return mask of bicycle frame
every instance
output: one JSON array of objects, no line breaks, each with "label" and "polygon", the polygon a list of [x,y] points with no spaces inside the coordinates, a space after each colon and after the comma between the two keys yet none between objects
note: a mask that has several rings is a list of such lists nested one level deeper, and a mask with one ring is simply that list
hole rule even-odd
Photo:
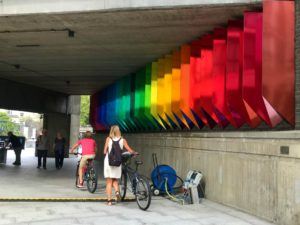
[{"label": "bicycle frame", "polygon": [[[83,166],[83,181],[87,181],[88,179],[88,172],[92,167],[93,169],[93,166],[94,160],[88,160],[85,166],[84,168]],[[77,165],[77,171],[79,172],[80,163],[82,158],[82,156],[79,160],[78,158]],[[76,155],[83,155],[80,153],[76,153]]]},{"label": "bicycle frame", "polygon": [[[85,182],[88,178],[88,172],[93,166],[93,161],[87,161],[87,163],[85,167],[83,167],[83,179]],[[80,160],[79,160],[77,164],[78,169],[79,171]]]},{"label": "bicycle frame", "polygon": [[[121,181],[122,185],[120,190],[122,190],[122,199],[123,201],[126,195],[126,190],[127,190],[134,194],[135,196],[136,201],[140,209],[145,210],[147,210],[151,203],[151,191],[149,183],[143,176],[138,173],[138,167],[143,163],[140,161],[135,161],[135,169],[131,167],[130,168],[131,158],[135,155],[128,155],[130,156],[124,154],[124,156],[122,164],[122,171]],[[129,178],[130,185],[128,184],[128,180]],[[122,179],[123,176],[124,179]]]},{"label": "bicycle frame", "polygon": [[139,175],[137,171],[138,171],[138,166],[137,164],[135,169],[133,169],[133,168],[129,166],[130,162],[130,160],[127,160],[129,161],[123,164],[122,173],[126,174],[126,175],[129,179],[131,187],[131,190],[130,191],[135,194],[136,183]]}]

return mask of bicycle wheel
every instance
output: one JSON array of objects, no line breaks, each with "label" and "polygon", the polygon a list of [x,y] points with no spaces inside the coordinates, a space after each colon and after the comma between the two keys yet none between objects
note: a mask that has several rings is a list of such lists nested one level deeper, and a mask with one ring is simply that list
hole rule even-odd
[{"label": "bicycle wheel", "polygon": [[124,172],[122,172],[122,174],[121,178],[119,182],[119,189],[122,202],[123,200],[124,202],[125,196],[126,198],[127,184],[127,174]]},{"label": "bicycle wheel", "polygon": [[76,187],[79,183],[79,165],[77,165],[75,177],[76,177],[75,180],[75,185]]},{"label": "bicycle wheel", "polygon": [[97,187],[97,179],[95,171],[93,167],[92,167],[88,169],[87,178],[87,188],[90,193],[94,193],[96,191]]},{"label": "bicycle wheel", "polygon": [[135,194],[137,203],[140,209],[145,210],[147,210],[149,207],[151,203],[151,191],[150,186],[148,180],[140,176],[138,178],[137,176],[136,188],[136,192]]}]

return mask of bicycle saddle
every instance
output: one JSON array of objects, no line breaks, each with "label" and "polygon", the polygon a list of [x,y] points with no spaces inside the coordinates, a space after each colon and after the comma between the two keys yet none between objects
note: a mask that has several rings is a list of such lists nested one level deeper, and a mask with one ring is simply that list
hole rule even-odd
[{"label": "bicycle saddle", "polygon": [[138,165],[142,165],[144,163],[141,161],[135,161],[135,164]]}]

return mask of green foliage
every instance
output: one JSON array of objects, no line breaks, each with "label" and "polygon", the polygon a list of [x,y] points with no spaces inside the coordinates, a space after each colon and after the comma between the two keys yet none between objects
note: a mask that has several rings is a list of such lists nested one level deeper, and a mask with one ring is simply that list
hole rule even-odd
[{"label": "green foliage", "polygon": [[35,119],[34,119],[30,116],[27,116],[20,118],[20,121],[23,122],[26,127],[37,128],[35,129],[40,130],[42,127],[41,121],[39,121]]},{"label": "green foliage", "polygon": [[81,101],[80,118],[80,125],[84,127],[89,125],[89,120],[90,104],[90,96],[86,95],[82,95],[81,97]]},{"label": "green foliage", "polygon": [[4,112],[0,112],[0,135],[7,135],[8,130],[9,131],[11,131],[16,135],[20,135],[20,127],[12,121],[12,120],[8,115],[8,114]]}]

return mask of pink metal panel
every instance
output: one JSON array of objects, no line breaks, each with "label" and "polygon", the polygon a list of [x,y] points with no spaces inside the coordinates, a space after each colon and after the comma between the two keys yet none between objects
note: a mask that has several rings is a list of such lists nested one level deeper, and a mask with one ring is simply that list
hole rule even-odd
[{"label": "pink metal panel", "polygon": [[274,112],[273,108],[290,124],[294,126],[295,124],[295,90],[294,86],[295,80],[294,42],[295,36],[295,2],[291,1],[278,1],[271,0],[263,2],[263,64],[262,68],[263,73],[263,77],[262,81],[263,85],[263,95],[267,106],[271,106],[272,108],[267,108],[270,113]]},{"label": "pink metal panel", "polygon": [[252,127],[256,127],[260,122],[259,118],[253,110],[244,103],[242,96],[242,83],[243,61],[243,23],[242,19],[237,21],[229,21],[228,27],[227,38],[227,60],[226,83],[226,97],[228,101],[229,108],[235,121],[238,127],[245,123]]},{"label": "pink metal panel", "polygon": [[244,17],[244,54],[243,77],[243,97],[245,101],[259,116],[263,120],[270,126],[272,127],[279,123],[281,119],[279,115],[270,117],[264,102],[262,95],[262,24],[263,14],[259,12],[245,12]]}]

